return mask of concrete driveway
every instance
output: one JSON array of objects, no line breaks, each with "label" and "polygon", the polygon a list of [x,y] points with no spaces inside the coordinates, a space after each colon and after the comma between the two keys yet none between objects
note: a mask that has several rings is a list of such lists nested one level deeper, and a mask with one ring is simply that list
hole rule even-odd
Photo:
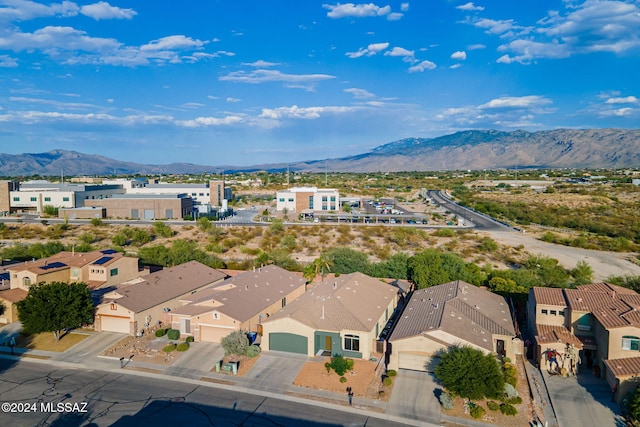
[{"label": "concrete driveway", "polygon": [[619,416],[620,411],[617,405],[611,402],[612,392],[605,380],[596,377],[586,371],[582,373],[576,378],[564,378],[557,376],[551,376],[544,370],[543,375],[546,383],[553,407],[556,413],[559,427],[581,426],[586,427],[621,427],[625,425],[623,421]]},{"label": "concrete driveway", "polygon": [[276,392],[286,392],[289,388],[307,360],[309,360],[307,356],[283,352],[264,351],[260,356],[256,363],[248,372],[245,377],[250,383],[252,388]]},{"label": "concrete driveway", "polygon": [[399,370],[394,382],[392,395],[388,403],[386,413],[392,415],[401,416],[407,418],[439,424],[440,422],[440,405],[436,395],[436,390],[440,389],[431,373],[403,370]]}]

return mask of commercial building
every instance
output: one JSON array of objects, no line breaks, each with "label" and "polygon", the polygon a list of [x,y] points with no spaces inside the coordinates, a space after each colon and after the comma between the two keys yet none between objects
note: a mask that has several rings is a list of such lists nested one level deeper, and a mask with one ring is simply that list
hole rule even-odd
[{"label": "commercial building", "polygon": [[181,219],[193,213],[193,200],[185,194],[120,194],[112,197],[99,200],[85,200],[86,206],[106,208],[106,218],[112,218],[145,219],[145,220],[158,219]]},{"label": "commercial building", "polygon": [[277,211],[282,211],[286,209],[289,212],[303,213],[307,211],[310,212],[319,211],[317,212],[340,211],[340,197],[337,189],[320,189],[316,187],[295,187],[288,190],[277,192],[276,199],[276,207]]}]

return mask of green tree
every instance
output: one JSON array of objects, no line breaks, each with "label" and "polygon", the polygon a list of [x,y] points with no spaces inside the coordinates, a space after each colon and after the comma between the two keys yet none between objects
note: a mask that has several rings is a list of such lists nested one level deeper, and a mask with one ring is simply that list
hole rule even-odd
[{"label": "green tree", "polygon": [[42,283],[32,286],[24,299],[17,303],[18,316],[23,325],[24,330],[29,333],[53,332],[56,340],[60,339],[62,330],[93,322],[94,316],[94,308],[91,297],[91,293],[85,283],[79,282],[71,283],[53,282],[48,284]]},{"label": "green tree", "polygon": [[555,287],[563,287],[567,285],[569,277],[569,275],[565,269],[560,266],[558,260],[544,256],[531,256],[525,263],[526,268],[535,272],[542,282],[542,286]]},{"label": "green tree", "polygon": [[324,254],[321,254],[320,256],[312,261],[312,263],[304,267],[303,271],[303,275],[307,280],[309,282],[313,281],[315,277],[320,273],[323,281],[327,273],[331,272],[332,261]]},{"label": "green tree", "polygon": [[443,252],[433,249],[428,249],[408,259],[407,275],[409,279],[413,281],[418,289],[424,288],[441,284],[456,280],[462,280],[475,285],[480,285],[484,283],[486,279],[485,275],[478,266],[472,263],[466,264],[463,259],[453,253]]},{"label": "green tree", "polygon": [[581,285],[591,283],[593,279],[593,270],[591,266],[585,261],[581,260],[577,264],[575,268],[570,271],[570,273],[574,280],[574,285]]},{"label": "green tree", "polygon": [[348,274],[357,271],[366,274],[370,274],[372,266],[366,254],[352,249],[342,247],[344,248],[335,248],[331,249],[325,253],[326,258],[330,260],[333,266],[333,273]]},{"label": "green tree", "polygon": [[232,332],[228,335],[222,338],[220,343],[222,347],[225,351],[225,355],[246,355],[248,351],[249,345],[249,340],[245,332],[237,330]]},{"label": "green tree", "polygon": [[640,387],[637,387],[630,398],[626,408],[629,414],[636,422],[640,422]]},{"label": "green tree", "polygon": [[125,246],[127,242],[127,237],[122,233],[118,233],[114,235],[113,235],[111,241],[112,239],[112,243],[116,246]]},{"label": "green tree", "polygon": [[452,346],[442,356],[438,365],[435,370],[435,374],[446,390],[456,395],[474,400],[486,398],[501,398],[505,380],[498,361],[492,354],[485,354],[480,350],[467,346]]},{"label": "green tree", "polygon": [[161,221],[156,221],[153,225],[154,232],[162,237],[169,238],[169,237],[173,237],[175,233],[172,228],[163,222]]}]

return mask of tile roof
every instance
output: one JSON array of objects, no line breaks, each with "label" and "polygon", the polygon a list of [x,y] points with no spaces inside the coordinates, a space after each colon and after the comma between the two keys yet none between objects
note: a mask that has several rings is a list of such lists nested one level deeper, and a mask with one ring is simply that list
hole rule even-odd
[{"label": "tile roof", "polygon": [[244,272],[228,279],[205,291],[195,294],[192,302],[172,311],[173,314],[181,314],[194,316],[210,312],[217,311],[241,322],[245,321],[267,309],[271,305],[279,301],[298,288],[305,286],[306,281],[299,275],[274,265],[270,265],[258,269]]},{"label": "tile roof", "polygon": [[317,330],[338,332],[344,330],[350,330],[368,332],[372,330],[391,302],[396,298],[398,289],[377,279],[358,272],[341,275],[332,279],[321,282],[303,295],[270,317],[265,323],[284,318],[290,318]]},{"label": "tile roof", "polygon": [[581,349],[583,348],[583,343],[578,337],[573,334],[564,326],[552,325],[536,325],[538,333],[536,337],[535,336],[537,344],[550,344],[559,342],[573,344],[576,348]]},{"label": "tile roof", "polygon": [[511,318],[510,310],[505,298],[462,281],[455,281],[415,291],[406,305],[389,339],[390,343],[397,340],[429,333],[434,330],[442,330],[458,337],[463,340],[485,348],[492,349],[492,334],[515,336],[515,331]]},{"label": "tile roof", "polygon": [[567,306],[564,296],[563,289],[559,288],[535,287],[532,290],[537,304],[550,305],[560,306],[565,307]]},{"label": "tile roof", "polygon": [[171,268],[164,269],[130,281],[131,284],[120,287],[116,290],[104,296],[104,303],[116,302],[127,309],[137,313],[156,306],[185,294],[189,293],[224,279],[226,274],[195,261],[191,261]]},{"label": "tile roof", "polygon": [[11,289],[0,291],[0,298],[1,298],[12,303],[18,302],[22,300],[27,296],[28,292],[22,289],[18,288],[13,288],[15,289]]},{"label": "tile roof", "polygon": [[626,377],[631,376],[637,376],[640,371],[640,357],[630,357],[632,358],[610,359],[604,360],[605,365],[607,366],[616,378]]}]

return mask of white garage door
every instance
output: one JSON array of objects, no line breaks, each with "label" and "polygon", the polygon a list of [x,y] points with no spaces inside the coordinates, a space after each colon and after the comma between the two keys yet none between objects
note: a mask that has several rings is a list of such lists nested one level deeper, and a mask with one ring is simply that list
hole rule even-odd
[{"label": "white garage door", "polygon": [[419,353],[401,352],[399,355],[399,368],[402,369],[413,370],[418,371],[433,372],[438,361],[438,358],[428,354],[423,353]]},{"label": "white garage door", "polygon": [[209,342],[220,343],[221,339],[225,337],[235,330],[234,329],[226,328],[221,328],[209,326],[204,326],[200,325],[200,340],[204,342]]},{"label": "white garage door", "polygon": [[100,315],[101,326],[101,330],[104,331],[120,332],[128,334],[130,333],[130,318]]}]

